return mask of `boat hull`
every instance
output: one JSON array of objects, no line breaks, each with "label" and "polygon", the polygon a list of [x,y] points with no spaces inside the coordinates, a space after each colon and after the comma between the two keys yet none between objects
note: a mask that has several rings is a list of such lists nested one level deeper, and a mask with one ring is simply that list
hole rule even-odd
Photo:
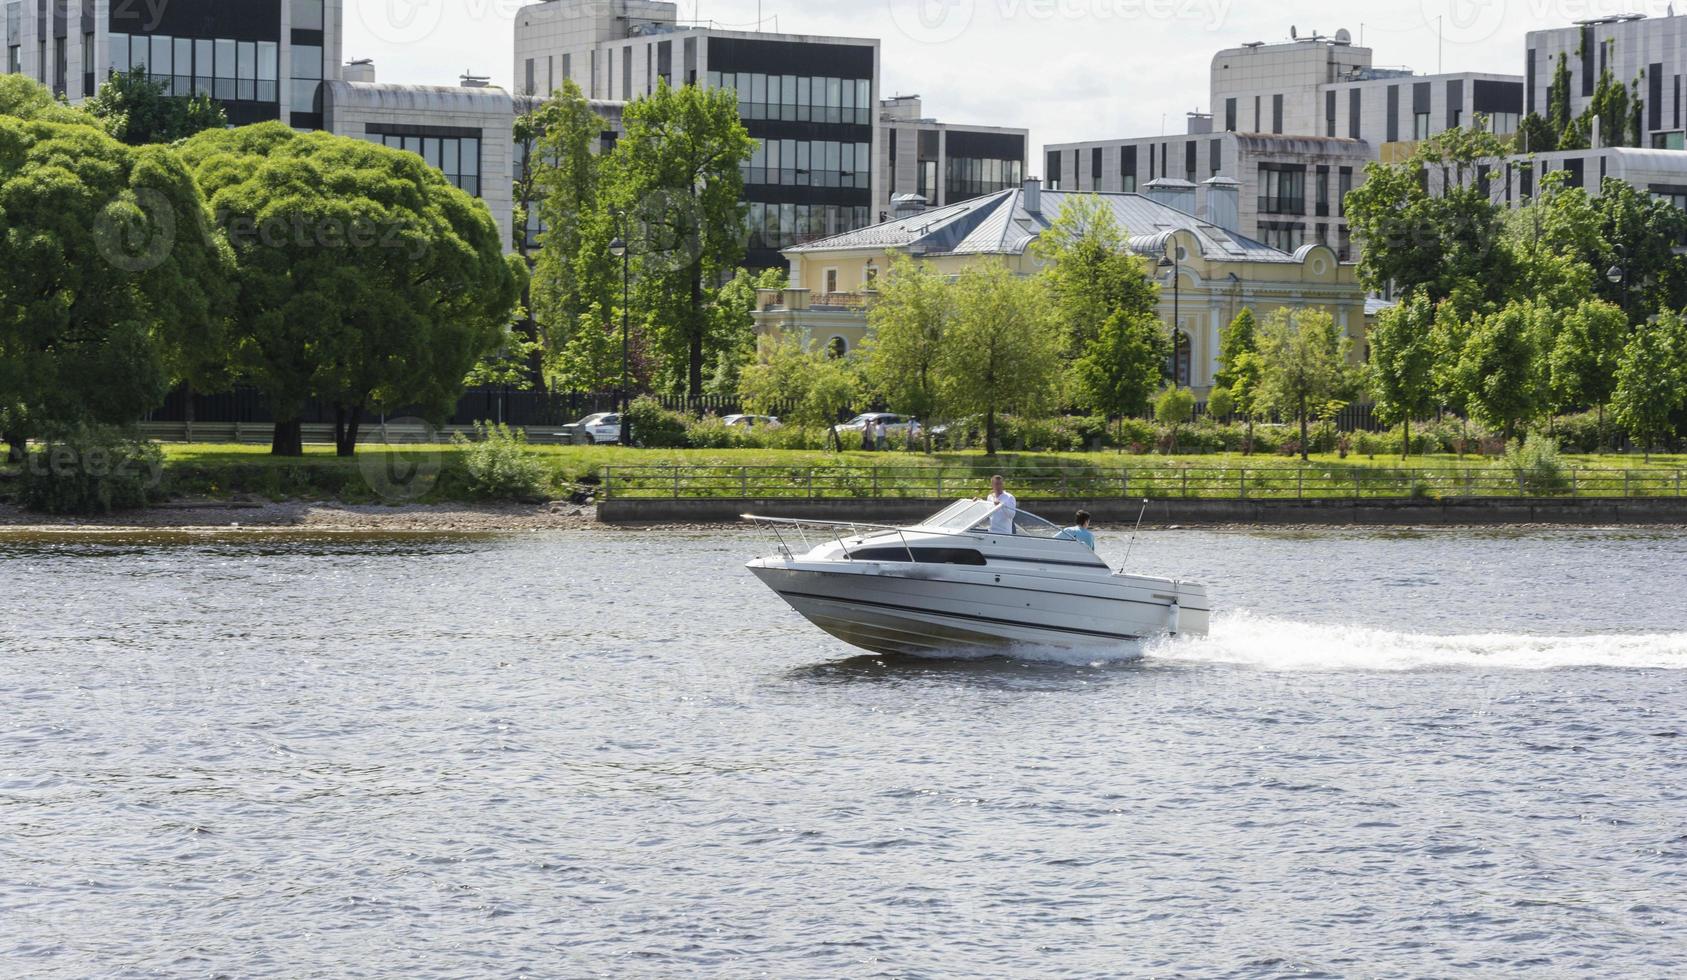
[{"label": "boat hull", "polygon": [[877,653],[927,655],[997,654],[1023,647],[1072,649],[1119,659],[1141,653],[1141,640],[1170,632],[1205,633],[1207,614],[1204,590],[1189,589],[1180,598],[1177,584],[1165,580],[1120,576],[1074,578],[1057,570],[1030,568],[1020,571],[911,563],[835,562],[759,559],[749,564],[753,573],[814,625],[848,643]]}]

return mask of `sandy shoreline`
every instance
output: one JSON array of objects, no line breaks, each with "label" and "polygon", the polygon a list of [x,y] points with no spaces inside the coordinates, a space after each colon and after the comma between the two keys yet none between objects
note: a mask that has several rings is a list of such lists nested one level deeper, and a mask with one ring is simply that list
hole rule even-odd
[{"label": "sandy shoreline", "polygon": [[487,533],[491,532],[600,529],[595,506],[560,502],[538,505],[508,504],[403,505],[399,506],[264,501],[235,503],[219,502],[187,503],[95,516],[54,516],[25,511],[10,505],[0,505],[0,531],[115,532],[159,529],[221,531],[235,530]]}]

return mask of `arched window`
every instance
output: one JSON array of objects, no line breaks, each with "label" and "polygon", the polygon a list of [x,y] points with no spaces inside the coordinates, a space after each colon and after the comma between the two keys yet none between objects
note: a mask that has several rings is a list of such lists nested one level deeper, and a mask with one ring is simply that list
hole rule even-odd
[{"label": "arched window", "polygon": [[839,359],[844,357],[848,351],[848,345],[844,338],[840,336],[835,336],[830,339],[827,345],[828,356],[833,359]]}]

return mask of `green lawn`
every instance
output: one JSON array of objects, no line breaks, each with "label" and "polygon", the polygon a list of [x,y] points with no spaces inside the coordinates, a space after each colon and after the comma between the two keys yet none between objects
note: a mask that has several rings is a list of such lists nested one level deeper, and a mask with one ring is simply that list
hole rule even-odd
[{"label": "green lawn", "polygon": [[[1499,459],[1442,455],[1410,458],[1319,455],[1304,467],[1296,457],[1225,454],[1169,456],[1116,453],[1004,453],[990,458],[978,451],[935,454],[755,450],[650,450],[600,446],[534,446],[531,451],[544,463],[546,497],[561,498],[584,486],[595,485],[607,466],[614,494],[622,496],[831,497],[836,496],[947,497],[980,492],[992,472],[1005,472],[1014,491],[1025,497],[1112,496],[1293,498],[1439,496],[1513,496],[1525,491],[1596,496],[1679,495],[1687,468],[1687,456],[1580,455],[1563,458],[1572,472],[1565,485],[1544,488],[1521,486]],[[435,501],[469,499],[462,450],[451,445],[363,448],[355,459],[338,459],[330,447],[309,447],[303,460],[272,457],[264,445],[166,444],[166,490],[177,495],[218,497],[245,493],[270,498],[340,499],[349,502],[413,499],[407,488],[395,495],[375,488],[383,471],[409,471],[413,463],[438,469],[422,500]]]}]

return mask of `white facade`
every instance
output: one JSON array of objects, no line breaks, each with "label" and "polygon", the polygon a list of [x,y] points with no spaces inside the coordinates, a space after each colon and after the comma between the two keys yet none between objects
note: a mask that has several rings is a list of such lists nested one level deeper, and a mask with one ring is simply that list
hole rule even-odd
[{"label": "white facade", "polygon": [[1525,44],[1525,111],[1546,115],[1549,88],[1561,54],[1570,73],[1570,115],[1578,116],[1589,106],[1600,76],[1608,70],[1614,81],[1627,86],[1638,81],[1638,94],[1643,101],[1642,145],[1681,150],[1687,117],[1682,80],[1687,71],[1687,16],[1648,17],[1633,15],[1589,21],[1563,28],[1528,32]]},{"label": "white facade", "polygon": [[498,227],[504,251],[512,251],[512,173],[514,101],[504,89],[490,86],[417,86],[341,80],[328,83],[324,97],[327,129],[336,134],[417,152],[456,186],[485,201]]}]

